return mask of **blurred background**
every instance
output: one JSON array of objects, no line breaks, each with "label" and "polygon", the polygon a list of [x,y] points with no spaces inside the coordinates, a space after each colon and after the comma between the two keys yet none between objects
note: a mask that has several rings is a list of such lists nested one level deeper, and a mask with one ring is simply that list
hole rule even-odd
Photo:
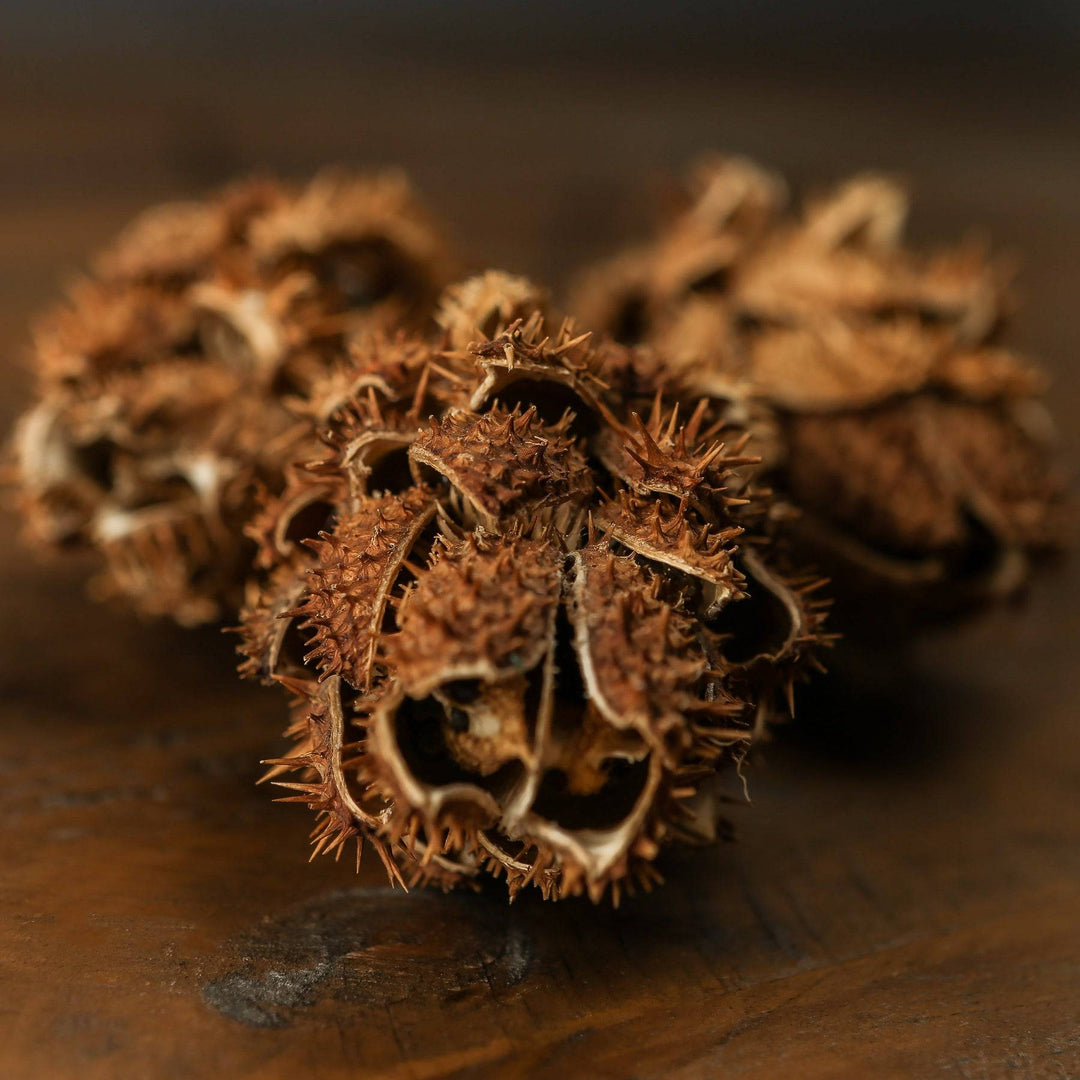
[{"label": "blurred background", "polygon": [[[4,294],[0,342],[18,343],[25,311],[51,296],[58,279],[146,203],[197,193],[252,168],[302,176],[328,162],[405,165],[470,261],[524,271],[556,284],[572,266],[646,231],[662,180],[705,148],[743,152],[785,172],[797,186],[823,184],[855,168],[883,168],[905,175],[916,189],[915,236],[945,238],[971,226],[990,229],[1001,247],[1023,251],[1031,344],[1053,361],[1068,349],[1047,323],[1068,304],[1077,269],[1075,248],[1057,242],[1080,223],[1080,6],[1068,0],[854,3],[837,0],[713,3],[673,0],[660,4],[550,0],[544,4],[424,0],[392,4],[330,0],[104,0],[78,5],[58,0],[0,2],[0,289]],[[1061,387],[1075,401],[1075,382]]]},{"label": "blurred background", "polygon": [[[1080,5],[1073,0],[666,3],[310,0],[0,0],[0,431],[28,401],[27,322],[95,250],[146,204],[200,194],[239,173],[259,169],[302,178],[326,163],[405,166],[471,266],[494,265],[560,286],[575,267],[647,233],[666,181],[705,149],[743,153],[785,173],[799,192],[869,167],[905,176],[916,193],[910,235],[928,243],[978,229],[1020,260],[1020,301],[1010,340],[1046,364],[1068,464],[1080,466]],[[1079,559],[1018,610],[1002,609],[958,634],[929,641],[907,667],[886,656],[847,695],[848,719],[827,736],[811,721],[782,731],[754,765],[754,806],[736,811],[741,843],[672,864],[672,884],[629,924],[580,906],[550,917],[520,903],[508,925],[538,948],[536,1015],[552,1014],[552,1046],[605,1037],[575,1026],[595,1003],[582,988],[600,983],[628,1020],[652,1015],[622,1042],[667,1029],[691,982],[710,1003],[695,1031],[749,1061],[818,1038],[869,1065],[849,1075],[885,1075],[873,1056],[928,1047],[958,1076],[998,1075],[1060,1045],[1080,1057],[1075,1031],[1080,873]],[[154,1075],[143,1067],[109,1072],[110,1053],[198,1055],[202,1031],[238,1054],[239,1036],[199,1005],[197,981],[231,956],[222,942],[310,896],[385,897],[353,889],[351,870],[322,861],[304,870],[307,814],[273,805],[252,783],[284,720],[278,695],[240,684],[216,629],[192,634],[90,604],[82,596],[87,564],[63,561],[44,569],[23,557],[8,513],[0,517],[0,733],[2,907],[0,978],[22,1026],[0,1051],[3,1075]],[[346,1037],[368,1014],[346,1001],[322,1054],[396,1056],[444,1049],[417,1005],[390,1044],[384,1016]],[[466,996],[434,1004],[480,1041],[482,1008],[513,1032],[515,1009],[451,952]],[[745,991],[833,965],[842,972],[792,1011]],[[419,954],[387,952],[370,985],[390,985],[404,960],[431,982]],[[250,1031],[250,1062],[262,1063],[269,1046],[311,1048]],[[506,913],[501,902],[468,910],[480,936]],[[459,940],[465,907],[445,907],[445,939]],[[69,1071],[32,1069],[63,1046]],[[700,942],[709,966],[682,952],[685,939]],[[543,982],[563,964],[571,982]],[[938,1075],[913,1064],[898,1075]],[[642,946],[626,954],[623,931]]]}]

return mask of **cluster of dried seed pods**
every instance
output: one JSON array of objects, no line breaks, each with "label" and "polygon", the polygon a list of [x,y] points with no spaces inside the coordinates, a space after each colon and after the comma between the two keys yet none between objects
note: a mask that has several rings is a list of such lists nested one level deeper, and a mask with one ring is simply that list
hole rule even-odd
[{"label": "cluster of dried seed pods", "polygon": [[103,591],[121,594],[143,611],[197,624],[234,609],[251,554],[241,540],[256,484],[278,485],[283,467],[310,436],[309,424],[286,407],[293,396],[303,400],[351,335],[396,325],[426,325],[447,275],[447,260],[437,233],[421,211],[402,175],[392,173],[358,178],[326,173],[299,190],[260,180],[237,185],[204,202],[164,205],[142,215],[97,259],[93,275],[73,285],[66,303],[37,326],[34,347],[40,402],[22,421],[16,437],[27,528],[38,542],[91,544],[104,555]]},{"label": "cluster of dried seed pods", "polygon": [[196,624],[242,606],[243,672],[291,691],[293,751],[267,774],[317,812],[316,853],[372,845],[394,880],[461,884],[490,873],[554,897],[652,886],[655,855],[665,841],[716,836],[719,771],[740,762],[755,733],[828,641],[815,564],[827,568],[841,594],[888,605],[892,628],[1014,591],[1036,555],[1063,543],[1066,487],[1053,469],[1038,370],[996,344],[1008,300],[1003,270],[972,245],[920,257],[900,246],[907,200],[892,181],[860,176],[791,217],[780,179],[739,159],[710,159],[693,176],[684,209],[651,242],[585,274],[571,306],[591,333],[551,320],[543,289],[494,270],[448,288],[448,255],[399,174],[353,179],[330,173],[299,189],[249,181],[205,201],[152,210],[124,233],[34,336],[41,399],[17,428],[22,504],[35,538],[93,545],[105,556],[104,584],[144,611]]},{"label": "cluster of dried seed pods", "polygon": [[900,185],[879,175],[858,176],[806,205],[799,216],[785,214],[786,187],[780,178],[742,159],[711,158],[691,174],[682,211],[648,243],[583,274],[572,308],[590,325],[622,340],[650,342],[689,385],[741,404],[765,461],[763,476],[798,513],[797,531],[806,551],[827,568],[843,595],[879,603],[883,593],[917,617],[962,610],[980,601],[1010,594],[1026,580],[1033,558],[1061,546],[1066,533],[1065,484],[1052,465],[1052,428],[1040,399],[1045,379],[1032,364],[997,344],[1009,303],[1006,271],[975,242],[921,256],[901,246],[908,201]]},{"label": "cluster of dried seed pods", "polygon": [[[550,897],[652,885],[653,858],[664,840],[713,835],[709,784],[721,765],[739,761],[764,710],[813,659],[826,607],[813,593],[819,581],[792,573],[771,541],[767,498],[752,491],[745,435],[725,446],[725,402],[680,393],[649,353],[577,335],[568,323],[550,331],[538,312],[491,334],[450,332],[442,343],[421,338],[373,339],[355,353],[347,395],[338,384],[322,413],[330,456],[292,474],[282,495],[266,499],[252,529],[267,577],[251,586],[243,625],[246,673],[283,683],[295,695],[294,754],[273,763],[272,776],[303,769],[311,775],[283,783],[319,813],[316,850],[339,851],[350,839],[373,844],[394,877],[453,884],[484,872],[505,875],[512,893],[532,882]],[[497,284],[490,277],[453,292],[440,313],[445,324],[465,297]],[[469,316],[514,314],[510,281],[505,304],[470,306]]]}]

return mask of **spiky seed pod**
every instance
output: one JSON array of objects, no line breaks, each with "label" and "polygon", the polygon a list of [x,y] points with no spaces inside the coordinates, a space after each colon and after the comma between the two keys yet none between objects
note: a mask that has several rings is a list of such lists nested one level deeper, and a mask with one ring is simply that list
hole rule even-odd
[{"label": "spiky seed pod", "polygon": [[251,555],[242,535],[257,484],[281,490],[284,465],[314,441],[301,404],[323,384],[350,336],[402,326],[426,326],[447,273],[447,259],[437,234],[398,173],[362,177],[327,174],[297,189],[261,180],[232,186],[205,201],[161,206],[142,215],[95,262],[95,274],[73,286],[66,303],[39,324],[33,341],[40,401],[21,421],[16,437],[23,505],[30,535],[49,544],[78,543],[96,547],[104,557],[103,591],[122,594],[143,611],[197,624],[236,609]]},{"label": "spiky seed pod", "polygon": [[711,158],[692,173],[682,211],[652,241],[585,274],[571,309],[604,331],[652,344],[688,385],[731,402],[731,411],[760,436],[754,443],[764,458],[762,480],[799,513],[795,527],[804,555],[829,569],[839,592],[875,606],[884,592],[916,618],[961,611],[1014,590],[1026,581],[1034,558],[1063,544],[1070,528],[1065,484],[1053,464],[1052,429],[1042,404],[1044,377],[1031,362],[995,344],[1010,305],[1006,269],[971,241],[931,254],[914,253],[901,244],[908,198],[897,182],[875,175],[858,176],[805,206],[800,215],[784,214],[785,190],[782,180],[740,159]]},{"label": "spiky seed pod", "polygon": [[[347,840],[371,841],[393,877],[450,886],[486,872],[506,876],[511,893],[534,883],[549,897],[651,886],[658,878],[651,862],[665,840],[716,835],[700,810],[717,769],[741,759],[763,711],[813,662],[813,647],[824,642],[824,605],[780,564],[766,496],[747,491],[745,438],[727,447],[722,403],[681,397],[648,352],[591,340],[568,324],[550,329],[538,313],[485,337],[478,318],[465,348],[447,321],[443,340],[368,337],[310,406],[325,422],[326,459],[292,475],[283,495],[266,498],[253,526],[268,581],[250,595],[243,619],[243,670],[293,692],[295,754],[271,762],[271,776],[320,814],[315,850],[339,853]],[[463,288],[442,309],[460,311]],[[290,769],[306,774],[296,781],[279,780]]]},{"label": "spiky seed pod", "polygon": [[440,302],[435,320],[445,332],[449,348],[464,349],[472,342],[496,337],[517,319],[526,319],[546,307],[547,293],[527,279],[495,270],[488,270],[446,290]]}]

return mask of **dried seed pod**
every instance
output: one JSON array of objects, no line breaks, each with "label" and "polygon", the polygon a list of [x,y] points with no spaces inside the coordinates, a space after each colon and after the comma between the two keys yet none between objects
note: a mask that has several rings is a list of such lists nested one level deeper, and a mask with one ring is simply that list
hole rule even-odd
[{"label": "dried seed pod", "polygon": [[527,279],[495,270],[488,270],[446,290],[440,302],[435,319],[446,334],[449,347],[463,350],[473,341],[496,337],[517,319],[526,319],[538,311],[544,311],[547,299],[546,292]]},{"label": "dried seed pod", "polygon": [[242,534],[258,484],[281,490],[285,463],[316,444],[307,418],[290,407],[319,390],[350,336],[401,326],[426,326],[448,273],[440,240],[399,173],[366,177],[325,174],[297,190],[263,180],[233,186],[205,201],[156,207],[139,217],[95,263],[95,275],[74,285],[67,302],[38,325],[33,346],[41,400],[21,421],[15,439],[28,532],[38,541],[92,545],[105,557],[99,590],[123,595],[142,611],[196,624],[235,610],[252,555]]},{"label": "dried seed pod", "polygon": [[894,626],[906,625],[900,608],[916,618],[955,613],[1011,592],[1027,581],[1033,558],[1063,545],[1069,530],[1065,483],[1053,464],[1052,429],[1040,400],[1045,381],[1034,364],[994,344],[1010,305],[1006,268],[973,242],[926,255],[901,245],[908,200],[901,186],[884,176],[860,175],[807,204],[801,215],[785,215],[783,182],[739,159],[708,159],[690,179],[684,207],[648,247],[640,247],[586,273],[571,308],[603,330],[652,345],[686,384],[725,400],[748,428],[767,437],[756,440],[765,459],[760,478],[800,514],[792,527],[809,558],[828,569],[840,594],[874,606],[886,592],[896,604]]},{"label": "dried seed pod", "polygon": [[[315,850],[339,853],[348,840],[371,841],[393,878],[455,885],[486,872],[506,876],[511,893],[533,883],[548,897],[650,886],[658,877],[651,862],[664,841],[710,835],[701,795],[719,767],[740,760],[763,713],[814,661],[813,646],[824,643],[824,604],[780,563],[766,497],[746,490],[744,439],[725,447],[723,410],[714,401],[681,399],[646,352],[592,341],[568,324],[551,330],[537,313],[459,348],[449,322],[444,339],[367,338],[310,407],[326,424],[327,458],[293,474],[284,495],[266,498],[253,528],[269,578],[250,594],[243,618],[243,672],[286,685],[298,702],[291,731],[297,752],[271,762],[271,775],[320,815]],[[318,519],[309,536],[297,545],[297,525]],[[463,288],[442,309],[460,311]],[[292,769],[308,774],[295,782],[277,779]]]}]

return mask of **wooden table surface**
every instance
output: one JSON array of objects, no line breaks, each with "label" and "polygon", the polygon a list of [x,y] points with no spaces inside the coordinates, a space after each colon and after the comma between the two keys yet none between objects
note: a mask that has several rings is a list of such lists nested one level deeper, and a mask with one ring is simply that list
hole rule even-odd
[{"label": "wooden table surface", "polygon": [[[254,787],[259,760],[278,751],[283,701],[234,677],[231,643],[214,630],[191,633],[98,607],[83,597],[87,561],[41,562],[18,547],[9,514],[0,521],[0,1070],[3,1078],[254,1077],[802,1077],[1070,1078],[1080,1076],[1080,562],[1042,581],[1027,604],[856,671],[851,684],[827,687],[754,758],[751,805],[732,809],[738,842],[664,859],[665,888],[614,910],[524,896],[510,908],[500,887],[476,896],[390,891],[372,862],[357,879],[348,865],[306,861],[307,815]],[[322,160],[400,160],[410,167],[470,258],[550,277],[612,245],[644,206],[652,177],[710,146],[748,151],[808,182],[871,164],[903,170],[918,188],[917,236],[948,236],[973,223],[1025,255],[1017,343],[1042,356],[1057,379],[1054,404],[1074,467],[1080,414],[1080,143],[1069,119],[1077,105],[1052,86],[995,97],[993,76],[950,93],[870,82],[860,95],[838,84],[684,77],[659,89],[623,76],[485,69],[411,68],[405,84],[390,66],[332,64],[317,72],[286,67],[259,83],[221,61],[178,95],[168,77],[129,62],[119,71],[64,72],[63,89],[38,70],[20,76],[35,92],[0,108],[0,418],[6,426],[30,393],[17,361],[29,315],[53,294],[58,280],[145,202],[199,190],[232,170],[262,164],[301,174]]]}]

